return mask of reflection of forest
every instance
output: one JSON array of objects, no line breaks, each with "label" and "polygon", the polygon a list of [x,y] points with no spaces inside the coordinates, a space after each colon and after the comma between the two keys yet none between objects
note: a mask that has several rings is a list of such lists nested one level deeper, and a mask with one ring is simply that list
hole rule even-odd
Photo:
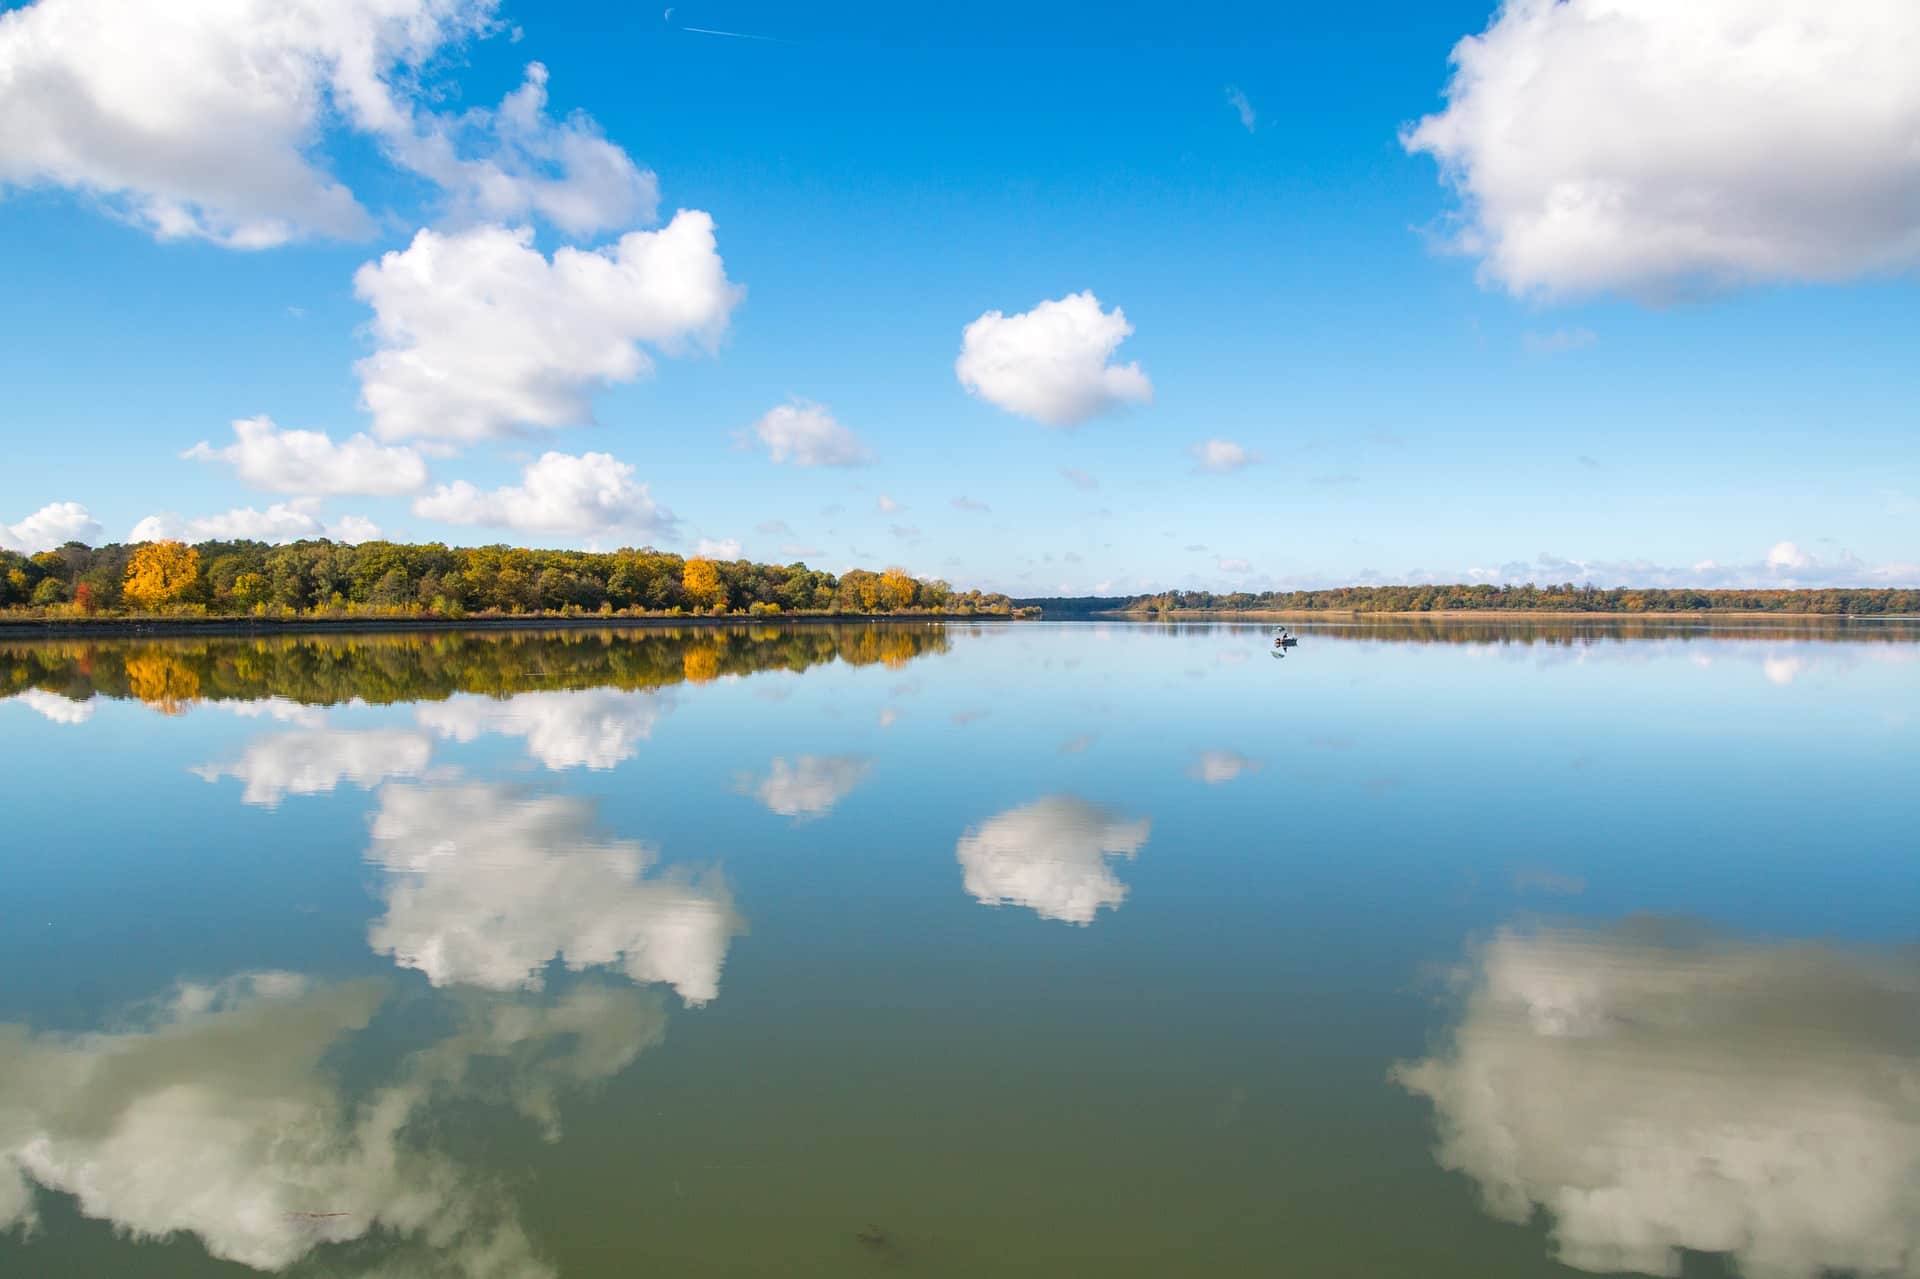
[{"label": "reflection of forest", "polygon": [[919,656],[947,651],[950,641],[945,628],[925,624],[865,625],[483,633],[461,632],[188,639],[27,642],[0,646],[0,697],[37,688],[81,702],[95,695],[141,700],[172,714],[195,700],[281,698],[321,706],[357,699],[377,704],[447,698],[456,693],[508,694],[536,690],[610,687],[634,691],[768,670],[800,671],[831,662],[898,667]]},{"label": "reflection of forest", "polygon": [[[1802,618],[1683,619],[1637,618],[1437,618],[1401,617],[1306,619],[1293,615],[1283,623],[1296,633],[1362,641],[1499,645],[1503,644],[1576,646],[1613,641],[1825,641],[1908,644],[1920,643],[1920,621]],[[1211,622],[1122,622],[1127,626],[1151,626],[1158,631],[1180,635],[1216,634],[1222,625],[1263,631],[1278,623],[1219,620]]]}]

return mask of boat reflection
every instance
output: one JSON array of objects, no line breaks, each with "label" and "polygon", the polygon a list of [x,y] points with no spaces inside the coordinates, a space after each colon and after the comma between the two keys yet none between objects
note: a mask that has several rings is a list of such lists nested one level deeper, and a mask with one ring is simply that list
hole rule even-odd
[{"label": "boat reflection", "polygon": [[1684,1253],[1722,1253],[1746,1276],[1802,1279],[1828,1272],[1910,1276],[1920,1255],[1920,954],[1853,953],[1818,945],[1757,945],[1725,941],[1673,924],[1639,923],[1613,931],[1502,931],[1473,958],[1465,1009],[1440,1055],[1396,1069],[1397,1081],[1432,1102],[1439,1132],[1438,1161],[1476,1181],[1490,1214],[1519,1224],[1544,1210],[1560,1261],[1583,1271],[1676,1275]]}]

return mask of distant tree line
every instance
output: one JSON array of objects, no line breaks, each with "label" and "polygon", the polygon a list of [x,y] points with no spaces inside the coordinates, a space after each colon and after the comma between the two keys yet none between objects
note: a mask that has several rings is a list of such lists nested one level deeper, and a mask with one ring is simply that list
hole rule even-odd
[{"label": "distant tree line", "polygon": [[1341,587],[1321,590],[1219,594],[1203,591],[1176,591],[1129,597],[1082,597],[1016,601],[1020,606],[1037,606],[1049,613],[1121,612],[1139,614],[1323,611],[1411,613],[1451,611],[1500,611],[1642,614],[1697,612],[1737,612],[1872,616],[1920,616],[1920,589],[1670,589],[1580,586],[1569,583],[1547,586],[1474,584]]},{"label": "distant tree line", "polygon": [[77,542],[30,556],[0,551],[0,609],[50,616],[143,614],[231,617],[382,616],[466,617],[507,615],[936,613],[954,615],[1009,614],[1014,607],[1004,595],[957,590],[943,581],[918,579],[900,569],[849,571],[838,576],[795,563],[783,566],[680,556],[647,548],[599,552],[372,542],[350,545],[321,540],[275,546],[253,541],[155,542],[93,548]]}]

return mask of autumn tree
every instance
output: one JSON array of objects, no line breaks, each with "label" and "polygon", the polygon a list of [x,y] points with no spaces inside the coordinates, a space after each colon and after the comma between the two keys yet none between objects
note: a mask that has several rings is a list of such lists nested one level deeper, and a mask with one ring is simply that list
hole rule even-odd
[{"label": "autumn tree", "polygon": [[720,576],[716,565],[709,559],[697,557],[686,560],[683,568],[682,581],[683,591],[697,604],[713,607],[723,607],[727,600],[727,589]]},{"label": "autumn tree", "polygon": [[881,579],[879,594],[881,603],[890,611],[904,610],[913,604],[918,585],[915,579],[902,568],[894,567],[886,570]]},{"label": "autumn tree", "polygon": [[198,551],[178,541],[158,541],[141,545],[134,551],[127,568],[124,589],[125,598],[139,609],[156,610],[184,598],[196,586],[200,561]]}]

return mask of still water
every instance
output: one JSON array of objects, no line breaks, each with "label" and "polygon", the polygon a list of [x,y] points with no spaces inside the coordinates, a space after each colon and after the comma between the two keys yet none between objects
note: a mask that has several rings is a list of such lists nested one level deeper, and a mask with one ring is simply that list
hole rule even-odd
[{"label": "still water", "polygon": [[1277,660],[1261,627],[1022,624],[0,644],[0,1275],[1159,1276],[1920,1275],[1920,631],[1909,625],[1326,625]]}]

